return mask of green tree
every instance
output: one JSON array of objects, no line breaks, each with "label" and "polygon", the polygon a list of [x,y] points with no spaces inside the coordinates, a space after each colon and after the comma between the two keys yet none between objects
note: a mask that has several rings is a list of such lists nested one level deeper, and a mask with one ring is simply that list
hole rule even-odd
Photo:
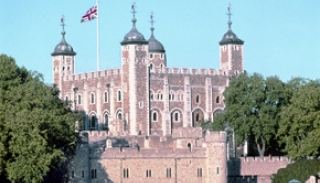
[{"label": "green tree", "polygon": [[266,149],[266,145],[275,137],[279,119],[278,115],[280,111],[280,106],[285,105],[286,103],[285,84],[277,77],[269,77],[265,79],[259,74],[255,73],[250,76],[245,73],[231,79],[229,86],[225,90],[224,94],[225,102],[225,111],[221,117],[215,118],[215,122],[222,123],[221,121],[233,128],[236,136],[237,145],[252,137],[260,156],[263,156]]},{"label": "green tree", "polygon": [[300,159],[291,164],[287,165],[287,167],[279,169],[276,174],[272,176],[272,183],[283,183],[288,182],[293,179],[296,179],[302,182],[304,182],[309,179],[310,175],[317,176],[319,171],[320,171],[320,160],[318,159],[311,160],[307,159]]},{"label": "green tree", "polygon": [[290,100],[290,105],[284,107],[281,113],[281,119],[279,125],[278,136],[281,142],[285,144],[285,150],[292,159],[297,159],[302,158],[308,156],[320,156],[320,80],[311,81],[305,79],[297,78],[289,81],[290,86],[287,90],[292,93]]},{"label": "green tree", "polygon": [[55,88],[49,87],[43,83],[42,77],[39,73],[28,71],[25,67],[19,68],[16,64],[14,59],[3,54],[0,57],[0,175],[7,177],[8,180],[19,182],[41,182],[46,174],[52,169],[56,168],[65,158],[64,152],[68,149],[72,149],[75,141],[74,122],[80,119],[78,115],[73,113],[69,108],[67,102],[61,101],[58,97],[59,91]]}]

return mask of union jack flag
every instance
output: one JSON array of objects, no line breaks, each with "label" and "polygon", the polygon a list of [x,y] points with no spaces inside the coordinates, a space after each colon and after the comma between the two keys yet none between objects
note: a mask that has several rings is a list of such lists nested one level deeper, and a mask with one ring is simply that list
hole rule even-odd
[{"label": "union jack flag", "polygon": [[98,18],[98,12],[97,5],[94,6],[88,10],[84,16],[82,16],[81,23],[86,22],[92,20],[96,18]]}]

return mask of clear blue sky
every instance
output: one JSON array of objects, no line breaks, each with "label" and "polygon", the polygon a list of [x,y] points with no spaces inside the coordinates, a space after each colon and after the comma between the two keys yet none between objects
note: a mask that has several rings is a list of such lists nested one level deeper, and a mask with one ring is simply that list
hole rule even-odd
[{"label": "clear blue sky", "polygon": [[[299,76],[314,79],[320,78],[320,0],[301,1],[283,0],[256,1],[234,0],[174,0],[136,0],[137,10],[137,28],[148,40],[150,36],[150,12],[154,11],[155,29],[155,36],[164,46],[166,50],[168,67],[189,68],[219,68],[219,42],[227,29],[227,4],[232,3],[232,28],[239,38],[245,41],[244,57],[245,61],[245,68],[249,73],[258,72],[265,76],[278,75],[282,80],[287,81],[292,77]],[[76,58],[76,73],[92,71],[96,70],[96,24],[95,20],[85,23],[80,23],[81,16],[91,7],[95,4],[95,0],[56,0],[52,1],[32,0],[0,0],[0,53],[4,53],[15,58],[18,65],[44,74],[45,82],[52,83],[52,59],[50,55],[61,39],[61,30],[60,21],[61,15],[65,16],[66,41],[71,45],[77,53]],[[100,46],[100,69],[120,68],[120,43],[125,35],[131,28],[131,5],[133,1],[123,0],[99,0]]]}]

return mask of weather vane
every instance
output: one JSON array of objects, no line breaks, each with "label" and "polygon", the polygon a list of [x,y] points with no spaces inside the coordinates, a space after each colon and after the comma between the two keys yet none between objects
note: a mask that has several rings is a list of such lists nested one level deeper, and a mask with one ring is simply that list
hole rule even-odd
[{"label": "weather vane", "polygon": [[133,15],[134,19],[135,18],[136,10],[135,11],[136,5],[136,4],[137,3],[133,2],[131,7],[132,11],[131,11]]},{"label": "weather vane", "polygon": [[231,14],[232,16],[231,9],[231,5],[229,2],[228,7],[228,14],[227,12],[228,18],[228,26],[230,30],[231,28],[231,23],[232,25],[231,18]]},{"label": "weather vane", "polygon": [[64,24],[65,19],[64,15],[62,15],[61,20],[61,25],[64,31],[65,22]]},{"label": "weather vane", "polygon": [[152,28],[154,23],[153,16],[154,18],[153,12],[151,12],[150,17],[151,26]]},{"label": "weather vane", "polygon": [[228,13],[227,14],[229,18],[229,21],[231,21],[231,14],[232,16],[231,9],[231,4],[229,2],[228,7]]}]

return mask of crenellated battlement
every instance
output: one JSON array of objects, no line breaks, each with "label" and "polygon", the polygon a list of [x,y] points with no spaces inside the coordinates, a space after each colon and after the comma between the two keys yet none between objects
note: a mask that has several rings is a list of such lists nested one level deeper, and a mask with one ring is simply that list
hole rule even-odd
[{"label": "crenellated battlement", "polygon": [[98,78],[113,77],[120,77],[121,75],[121,69],[113,69],[109,70],[96,71],[81,73],[72,75],[68,75],[64,77],[64,81],[73,81],[86,80],[90,80]]},{"label": "crenellated battlement", "polygon": [[108,133],[107,135],[106,131],[87,131],[83,133],[87,133],[88,135],[88,142],[91,143],[101,141],[106,140],[107,136],[108,138]]},{"label": "crenellated battlement", "polygon": [[226,141],[227,133],[224,131],[217,131],[213,132],[207,131],[205,135],[205,141],[208,142],[217,142],[226,143]]},{"label": "crenellated battlement", "polygon": [[218,70],[212,69],[205,69],[201,68],[199,69],[189,68],[191,69],[183,68],[165,68],[161,70],[157,70],[157,72],[161,73],[170,74],[175,74],[192,75],[200,75],[217,76],[227,76],[232,75],[232,72],[228,71],[224,71],[219,69]]},{"label": "crenellated battlement", "polygon": [[275,174],[278,170],[278,169],[286,167],[289,164],[293,161],[286,157],[277,157],[267,156],[265,157],[243,157],[230,159],[230,161],[228,161],[228,169],[229,175],[240,175],[244,176],[249,175],[254,175],[263,176]]},{"label": "crenellated battlement", "polygon": [[273,156],[269,157],[268,156],[264,157],[240,157],[240,159],[242,163],[243,164],[255,162],[291,162],[291,160],[287,157],[276,157],[278,156],[271,157]]}]

